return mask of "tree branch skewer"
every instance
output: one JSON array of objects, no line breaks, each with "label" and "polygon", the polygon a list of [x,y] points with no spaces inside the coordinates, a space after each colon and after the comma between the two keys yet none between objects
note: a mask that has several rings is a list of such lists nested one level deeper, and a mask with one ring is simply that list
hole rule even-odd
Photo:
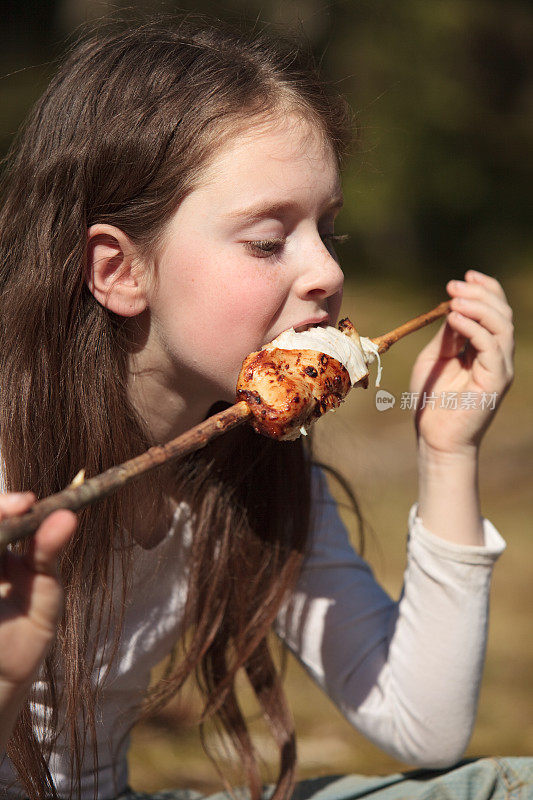
[{"label": "tree branch skewer", "polygon": [[[247,403],[242,401],[214,415],[166,444],[153,446],[145,452],[96,476],[85,480],[82,470],[67,488],[38,502],[25,514],[3,520],[0,524],[0,556],[8,545],[32,535],[47,516],[57,509],[64,508],[77,511],[102,499],[146,473],[170,461],[202,448],[211,440],[250,420],[252,414]],[[372,340],[377,345],[380,354],[386,352],[391,345],[408,334],[425,326],[448,313],[451,305],[447,300],[431,310]]]},{"label": "tree branch skewer", "polygon": [[416,317],[410,320],[387,333],[371,339],[374,344],[378,345],[378,352],[381,354],[387,351],[391,345],[408,334],[422,328],[436,320],[446,315],[450,310],[450,301],[444,301],[432,310]]},{"label": "tree branch skewer", "polygon": [[183,434],[163,445],[156,445],[139,455],[98,475],[88,479],[77,485],[71,485],[65,489],[38,502],[24,515],[5,519],[0,524],[0,556],[9,544],[32,535],[47,516],[57,509],[64,508],[77,511],[102,499],[144,474],[172,460],[202,448],[210,441],[243,423],[249,418],[250,412],[246,403],[240,402],[212,416]]}]

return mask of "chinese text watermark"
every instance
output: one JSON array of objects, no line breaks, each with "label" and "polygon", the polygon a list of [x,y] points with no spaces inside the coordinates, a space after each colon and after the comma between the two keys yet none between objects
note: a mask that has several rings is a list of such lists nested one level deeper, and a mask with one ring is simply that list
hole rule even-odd
[{"label": "chinese text watermark", "polygon": [[[476,392],[458,392],[448,391],[439,393],[429,392],[402,392],[399,404],[401,410],[420,410],[428,407],[432,409],[439,408],[451,410],[495,410],[498,397],[498,393]],[[390,409],[394,407],[396,400],[394,395],[384,390],[378,390],[375,398],[376,408],[381,411]]]}]

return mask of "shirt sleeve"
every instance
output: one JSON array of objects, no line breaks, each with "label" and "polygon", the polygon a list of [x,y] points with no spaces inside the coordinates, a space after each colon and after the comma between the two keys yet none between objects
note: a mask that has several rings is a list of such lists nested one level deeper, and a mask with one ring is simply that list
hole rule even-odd
[{"label": "shirt sleeve", "polygon": [[483,520],[485,540],[484,546],[463,546],[446,542],[425,529],[414,504],[408,518],[407,563],[401,597],[395,603],[376,581],[368,564],[354,552],[322,474],[317,477],[316,517],[310,547],[296,589],[277,617],[276,631],[322,689],[332,698],[346,718],[372,742],[398,759],[417,766],[436,769],[457,762],[468,744],[474,722],[486,646],[490,581],[493,564],[506,545],[490,521]]}]

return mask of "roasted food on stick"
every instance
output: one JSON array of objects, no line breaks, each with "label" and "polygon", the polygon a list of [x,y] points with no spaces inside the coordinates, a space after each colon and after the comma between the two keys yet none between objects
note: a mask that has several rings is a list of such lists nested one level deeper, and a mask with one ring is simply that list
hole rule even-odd
[{"label": "roasted food on stick", "polygon": [[[368,365],[400,338],[432,322],[448,313],[450,304],[447,300],[432,310],[413,319],[385,334],[372,339],[360,336],[347,318],[339,323],[339,329],[319,327],[296,333],[293,329],[286,331],[258,352],[250,354],[245,360],[238,380],[236,404],[208,418],[187,432],[164,444],[151,447],[145,452],[100,474],[86,479],[83,469],[67,488],[38,502],[24,515],[0,521],[0,556],[8,545],[33,534],[44,519],[56,509],[67,508],[76,511],[100,500],[149,471],[203,447],[213,439],[245,422],[250,422],[259,433],[278,439],[293,439],[306,432],[306,428],[329,410],[339,406],[352,386],[368,386]],[[380,368],[375,385],[379,385]]]},{"label": "roasted food on stick", "polygon": [[348,319],[339,322],[339,329],[332,327],[316,327],[300,332],[289,329],[259,351],[251,354],[245,359],[237,384],[237,400],[245,400],[253,416],[251,423],[258,433],[281,440],[292,440],[307,432],[308,427],[325,413],[338,407],[353,386],[368,386],[368,365],[379,355],[377,346],[369,338],[361,337]]}]

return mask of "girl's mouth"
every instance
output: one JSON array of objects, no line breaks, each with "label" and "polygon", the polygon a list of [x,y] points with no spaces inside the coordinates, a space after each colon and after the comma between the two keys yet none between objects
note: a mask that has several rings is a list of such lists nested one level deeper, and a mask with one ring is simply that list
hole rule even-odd
[{"label": "girl's mouth", "polygon": [[309,330],[310,328],[317,327],[327,327],[330,323],[329,317],[319,319],[310,321],[301,324],[297,326],[293,326],[295,332],[298,333]]}]

